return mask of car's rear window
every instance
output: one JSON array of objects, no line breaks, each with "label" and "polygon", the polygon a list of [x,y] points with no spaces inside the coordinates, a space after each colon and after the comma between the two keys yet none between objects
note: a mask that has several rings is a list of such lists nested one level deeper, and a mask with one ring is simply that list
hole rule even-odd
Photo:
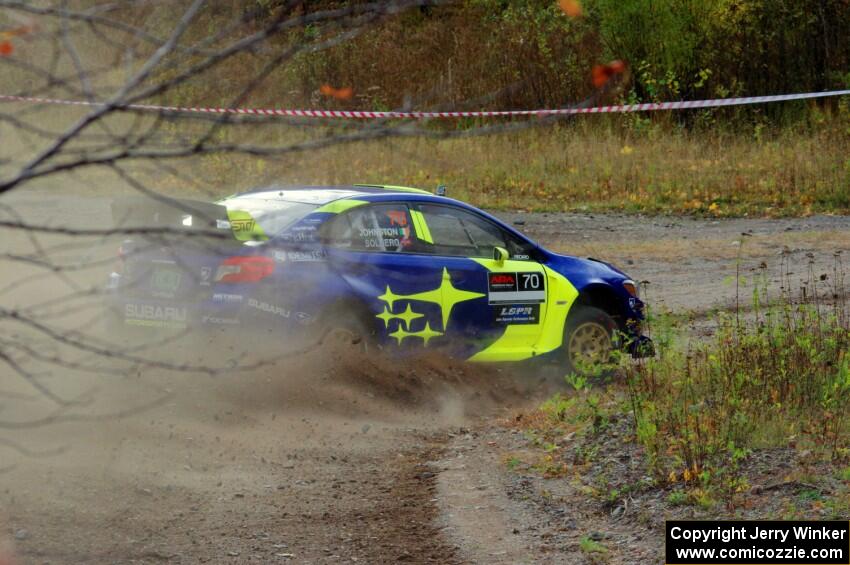
[{"label": "car's rear window", "polygon": [[270,199],[253,197],[248,195],[225,200],[221,202],[230,211],[243,211],[249,213],[266,235],[272,237],[284,230],[319,207],[319,204],[287,201],[278,199]]}]

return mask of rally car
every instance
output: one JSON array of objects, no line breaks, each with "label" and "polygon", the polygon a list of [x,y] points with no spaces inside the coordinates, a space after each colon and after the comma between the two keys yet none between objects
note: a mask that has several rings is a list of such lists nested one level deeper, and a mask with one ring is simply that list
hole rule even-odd
[{"label": "rally car", "polygon": [[252,330],[274,332],[282,341],[293,335],[308,335],[320,340],[330,334],[349,336],[352,342],[389,352],[431,347],[474,362],[511,362],[546,357],[576,371],[609,359],[617,348],[641,357],[652,353],[651,342],[641,334],[643,307],[637,283],[608,263],[552,253],[498,219],[470,205],[422,190],[395,186],[353,185],[320,187],[267,187],[235,195],[215,203],[171,199],[115,201],[112,212],[117,224],[151,227],[120,246],[121,265],[109,278],[110,299],[120,325],[147,328],[237,328],[231,339],[244,339]]}]

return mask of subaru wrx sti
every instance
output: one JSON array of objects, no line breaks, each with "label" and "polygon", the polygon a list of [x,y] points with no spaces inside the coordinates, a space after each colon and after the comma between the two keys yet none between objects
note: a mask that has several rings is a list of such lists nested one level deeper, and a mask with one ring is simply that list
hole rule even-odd
[{"label": "subaru wrx sti", "polygon": [[182,200],[154,201],[116,201],[112,214],[121,226],[130,218],[138,225],[161,226],[168,238],[139,236],[124,242],[121,248],[122,265],[109,278],[110,299],[119,325],[143,328],[227,328],[232,339],[244,339],[256,330],[275,336],[310,336],[319,340],[331,333],[340,333],[381,353],[431,347],[474,362],[513,362],[545,357],[574,369],[607,360],[617,348],[639,357],[652,353],[651,343],[641,332],[644,308],[636,282],[613,266],[603,262],[553,253],[493,216],[463,202],[409,187],[355,185],[320,187],[268,187],[238,194],[215,203]]}]

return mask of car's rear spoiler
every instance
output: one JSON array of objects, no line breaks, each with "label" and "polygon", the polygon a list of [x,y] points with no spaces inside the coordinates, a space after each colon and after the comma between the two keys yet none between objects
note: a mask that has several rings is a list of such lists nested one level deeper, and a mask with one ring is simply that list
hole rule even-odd
[{"label": "car's rear spoiler", "polygon": [[111,205],[113,223],[116,228],[143,228],[160,227],[172,230],[216,230],[231,229],[226,206],[218,204],[188,199],[179,199],[157,196],[155,197],[127,197],[114,199]]}]

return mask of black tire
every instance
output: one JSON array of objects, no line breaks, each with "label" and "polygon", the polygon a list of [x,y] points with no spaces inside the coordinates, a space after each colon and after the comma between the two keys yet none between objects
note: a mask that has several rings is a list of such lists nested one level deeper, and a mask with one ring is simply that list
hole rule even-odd
[{"label": "black tire", "polygon": [[615,352],[620,348],[617,322],[608,314],[602,310],[588,306],[579,305],[569,314],[565,327],[563,348],[563,356],[568,372],[586,377],[603,377],[610,374],[614,369]]}]

